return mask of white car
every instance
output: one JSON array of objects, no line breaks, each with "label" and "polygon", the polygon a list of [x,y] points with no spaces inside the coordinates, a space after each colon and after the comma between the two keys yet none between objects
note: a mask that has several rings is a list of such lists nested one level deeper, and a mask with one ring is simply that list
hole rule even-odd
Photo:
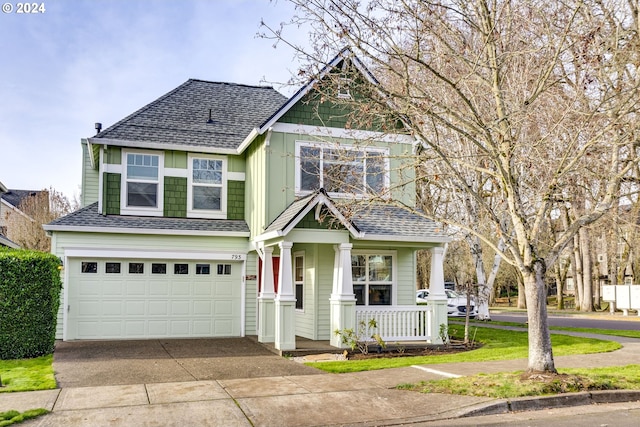
[{"label": "white car", "polygon": [[[466,296],[457,293],[451,290],[445,289],[445,292],[447,296],[447,306],[448,316],[453,317],[465,317],[466,313],[466,307],[467,301]],[[416,297],[416,303],[428,303],[429,290],[427,289],[417,290]],[[473,300],[470,300],[470,318],[474,318],[477,314],[477,309]]]}]

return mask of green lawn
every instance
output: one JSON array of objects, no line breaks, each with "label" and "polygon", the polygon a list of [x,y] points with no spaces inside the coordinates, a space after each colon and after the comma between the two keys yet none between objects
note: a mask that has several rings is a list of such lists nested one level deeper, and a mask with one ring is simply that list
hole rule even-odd
[{"label": "green lawn", "polygon": [[[566,331],[613,336],[635,338],[640,338],[640,330],[614,330],[608,329],[586,328],[568,327],[550,326],[550,331]],[[526,328],[526,326],[521,323],[515,322],[491,321],[490,325],[502,326],[521,327]],[[478,320],[470,320],[470,325],[476,326],[480,327],[487,324],[486,322]],[[455,321],[453,322],[449,321],[450,328],[455,327],[463,327],[463,323]],[[638,323],[640,329],[640,322],[639,324]]]},{"label": "green lawn", "polygon": [[[482,347],[474,350],[454,354],[357,360],[343,361],[318,362],[306,363],[310,366],[333,373],[355,372],[427,364],[501,360],[507,360],[528,357],[528,341],[526,332],[522,332],[491,328],[471,328],[470,336],[474,337],[476,341],[482,343]],[[551,334],[553,350],[555,356],[609,352],[621,348],[620,344],[616,342],[557,334]],[[464,326],[450,325],[450,335],[455,338],[460,339],[464,331]]]},{"label": "green lawn", "polygon": [[4,387],[0,387],[0,393],[53,389],[57,388],[52,365],[53,355],[47,355],[31,359],[5,360],[0,360],[0,377]]},{"label": "green lawn", "polygon": [[417,391],[424,393],[444,393],[488,397],[497,398],[510,398],[530,396],[552,395],[562,393],[601,390],[640,390],[640,365],[621,366],[586,369],[564,369],[559,371],[559,375],[549,375],[523,376],[523,371],[492,374],[482,374],[458,378],[428,381],[415,384],[404,384],[397,387],[401,389]]}]

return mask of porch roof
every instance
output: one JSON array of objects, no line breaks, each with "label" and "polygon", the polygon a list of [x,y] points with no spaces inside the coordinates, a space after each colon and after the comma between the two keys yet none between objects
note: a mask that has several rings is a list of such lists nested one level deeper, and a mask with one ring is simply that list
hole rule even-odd
[{"label": "porch roof", "polygon": [[[349,231],[353,239],[361,240],[375,240],[432,243],[442,243],[447,242],[451,239],[443,232],[441,225],[427,218],[419,211],[397,206],[380,204],[359,206],[355,203],[343,206],[335,203],[327,194],[324,189],[320,189],[315,192],[293,202],[266,228],[265,233],[255,240],[266,240],[272,238],[285,236],[300,222],[305,215],[313,209],[324,209]],[[319,214],[315,216],[319,221]]]}]

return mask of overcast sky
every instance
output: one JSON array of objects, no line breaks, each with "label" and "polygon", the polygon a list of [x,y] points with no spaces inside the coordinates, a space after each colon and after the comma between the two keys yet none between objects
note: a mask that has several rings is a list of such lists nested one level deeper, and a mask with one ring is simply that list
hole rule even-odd
[{"label": "overcast sky", "polygon": [[9,188],[37,190],[52,187],[71,198],[79,197],[81,178],[81,139],[95,135],[94,122],[101,122],[105,128],[178,86],[189,78],[249,84],[272,84],[287,96],[291,94],[290,89],[279,87],[275,82],[286,82],[297,67],[292,51],[281,45],[274,49],[271,41],[256,37],[262,20],[274,26],[290,18],[294,10],[286,1],[271,2],[267,0],[44,0],[45,13],[17,14],[17,1],[9,0],[8,4],[15,7],[8,14],[5,2],[3,10],[0,14],[0,181]]}]

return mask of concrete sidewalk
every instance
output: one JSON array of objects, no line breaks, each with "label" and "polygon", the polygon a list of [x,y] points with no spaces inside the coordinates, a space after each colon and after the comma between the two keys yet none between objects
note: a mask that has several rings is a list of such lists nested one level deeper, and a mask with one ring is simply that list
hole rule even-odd
[{"label": "concrete sidewalk", "polygon": [[[300,364],[292,360],[281,359],[291,370],[291,374],[264,377],[177,381],[81,387],[65,386],[56,390],[0,394],[0,412],[10,409],[21,411],[41,407],[51,410],[51,414],[20,424],[27,426],[168,426],[320,426],[343,425],[373,426],[407,424],[450,419],[458,417],[502,413],[515,410],[532,410],[551,407],[640,400],[640,392],[617,392],[577,393],[541,398],[508,400],[440,394],[424,394],[394,389],[398,384],[443,378],[447,376],[522,370],[526,369],[527,359],[489,362],[428,365],[345,374],[294,374]],[[615,352],[590,355],[555,357],[557,369],[573,367],[619,366],[640,363],[640,340],[622,339],[624,348]]]}]

